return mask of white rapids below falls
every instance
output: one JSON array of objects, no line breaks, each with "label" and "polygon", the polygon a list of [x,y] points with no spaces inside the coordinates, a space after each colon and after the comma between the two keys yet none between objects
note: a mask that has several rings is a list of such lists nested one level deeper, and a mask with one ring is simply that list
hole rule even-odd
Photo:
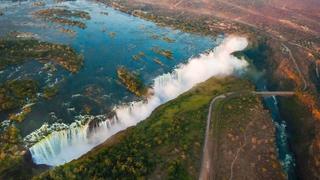
[{"label": "white rapids below falls", "polygon": [[149,97],[147,101],[133,102],[129,105],[118,106],[113,109],[116,114],[116,117],[109,119],[105,116],[99,116],[100,121],[93,130],[89,130],[89,121],[96,117],[84,117],[85,121],[77,121],[70,125],[60,124],[56,123],[50,126],[45,124],[39,129],[24,138],[25,142],[32,142],[32,146],[29,148],[34,162],[38,164],[44,164],[52,166],[60,165],[69,162],[74,159],[78,158],[116,133],[129,127],[135,125],[149,116],[155,108],[173,99],[192,88],[196,84],[203,82],[213,76],[226,76],[240,73],[245,70],[248,64],[244,59],[239,59],[232,55],[233,52],[240,51],[247,47],[248,43],[247,38],[232,36],[225,38],[221,44],[211,51],[200,55],[198,57],[189,59],[188,63],[179,65],[172,73],[164,74],[155,78],[153,86],[154,94]]}]

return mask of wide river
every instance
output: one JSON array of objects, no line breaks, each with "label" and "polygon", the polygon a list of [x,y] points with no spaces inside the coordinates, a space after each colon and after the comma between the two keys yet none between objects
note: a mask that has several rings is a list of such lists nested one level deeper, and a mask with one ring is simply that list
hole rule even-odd
[{"label": "wide river", "polygon": [[[81,0],[79,1],[69,1],[56,4],[52,2],[46,2],[46,6],[34,7],[30,1],[23,1],[19,3],[1,2],[0,9],[5,9],[5,15],[0,17],[0,35],[4,36],[9,32],[15,31],[24,32],[31,32],[35,34],[42,40],[59,43],[69,44],[84,56],[84,66],[77,74],[73,75],[58,67],[58,71],[54,73],[47,73],[42,70],[43,65],[36,62],[29,62],[21,66],[15,67],[8,69],[0,74],[1,83],[6,80],[27,77],[31,77],[39,79],[47,84],[54,83],[59,83],[60,89],[58,94],[51,100],[47,101],[43,100],[33,106],[33,110],[21,124],[22,132],[24,136],[41,126],[46,122],[50,123],[55,121],[70,123],[74,121],[74,117],[83,112],[84,106],[88,106],[92,110],[89,114],[96,115],[104,113],[117,104],[131,102],[135,97],[122,85],[118,83],[116,71],[118,67],[123,66],[130,70],[139,74],[145,84],[151,84],[153,79],[159,75],[172,71],[176,65],[185,62],[192,56],[196,56],[205,51],[214,48],[220,41],[212,38],[185,33],[168,28],[160,27],[153,23],[126,14],[107,7],[105,5],[94,2]],[[60,32],[61,25],[43,21],[34,17],[32,13],[39,9],[45,9],[50,7],[65,8],[73,10],[82,10],[90,13],[91,19],[85,21],[87,28],[83,29],[75,27],[64,27],[76,31],[76,36],[71,36],[65,33]],[[152,51],[152,48],[158,48],[173,51],[173,59],[170,60]],[[147,56],[135,62],[132,57],[142,52]],[[164,65],[157,64],[153,59],[159,59]],[[168,42],[163,38],[168,38],[174,41]]]}]

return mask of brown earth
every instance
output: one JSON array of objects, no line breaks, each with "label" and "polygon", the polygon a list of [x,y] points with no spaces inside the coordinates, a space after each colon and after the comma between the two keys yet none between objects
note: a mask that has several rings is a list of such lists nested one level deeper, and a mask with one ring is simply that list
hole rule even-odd
[{"label": "brown earth", "polygon": [[213,136],[218,143],[216,143],[216,151],[213,159],[214,169],[214,179],[286,179],[280,164],[277,158],[277,151],[275,145],[275,129],[268,111],[264,110],[264,109],[259,98],[252,96],[241,96],[227,99],[216,109],[216,113],[218,113],[215,118],[216,120],[220,120],[219,125],[216,129],[217,133]]}]

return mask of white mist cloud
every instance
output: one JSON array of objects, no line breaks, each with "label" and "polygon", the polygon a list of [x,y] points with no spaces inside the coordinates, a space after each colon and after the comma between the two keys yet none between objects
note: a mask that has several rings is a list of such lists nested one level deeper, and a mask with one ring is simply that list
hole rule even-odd
[{"label": "white mist cloud", "polygon": [[31,147],[30,149],[34,162],[38,164],[45,164],[54,166],[63,164],[79,157],[106,140],[111,136],[118,132],[136,124],[141,121],[147,118],[155,108],[162,104],[167,102],[192,88],[195,85],[208,79],[213,76],[227,76],[244,69],[247,65],[247,61],[238,59],[232,55],[233,52],[243,50],[249,44],[245,38],[231,36],[226,38],[222,43],[211,52],[199,56],[199,57],[190,59],[187,64],[183,64],[176,68],[172,73],[162,75],[154,79],[154,94],[149,98],[147,102],[134,102],[130,105],[122,106],[115,108],[118,118],[118,122],[114,119],[109,119],[101,123],[99,127],[92,133],[88,137],[88,125],[80,127],[72,127],[66,130],[55,132]]}]

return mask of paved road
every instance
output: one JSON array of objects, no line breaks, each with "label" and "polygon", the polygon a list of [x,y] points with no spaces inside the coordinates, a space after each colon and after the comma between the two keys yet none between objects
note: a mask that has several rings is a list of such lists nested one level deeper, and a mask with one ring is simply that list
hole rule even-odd
[{"label": "paved road", "polygon": [[291,96],[295,95],[295,92],[289,91],[262,91],[258,92],[254,91],[251,93],[254,95],[258,95],[266,97],[267,96]]},{"label": "paved road", "polygon": [[208,112],[205,136],[203,151],[201,166],[199,178],[199,180],[210,180],[214,179],[213,164],[213,147],[218,145],[214,145],[213,136],[212,138],[213,133],[211,123],[212,125],[211,119],[212,121],[212,112],[214,112],[214,108],[216,104],[219,100],[222,100],[227,98],[231,96],[238,96],[242,94],[250,94],[262,96],[292,96],[296,93],[289,91],[266,91],[258,92],[255,91],[251,92],[232,92],[223,94],[215,97],[211,100]]},{"label": "paved road", "polygon": [[203,154],[201,168],[199,179],[202,180],[208,180],[213,178],[211,178],[212,172],[211,174],[212,167],[211,169],[212,163],[212,154],[213,142],[211,136],[211,126],[212,112],[214,105],[218,100],[223,99],[227,97],[227,93],[222,95],[214,97],[210,103],[209,109],[208,111],[206,128],[204,145],[203,152]]}]

